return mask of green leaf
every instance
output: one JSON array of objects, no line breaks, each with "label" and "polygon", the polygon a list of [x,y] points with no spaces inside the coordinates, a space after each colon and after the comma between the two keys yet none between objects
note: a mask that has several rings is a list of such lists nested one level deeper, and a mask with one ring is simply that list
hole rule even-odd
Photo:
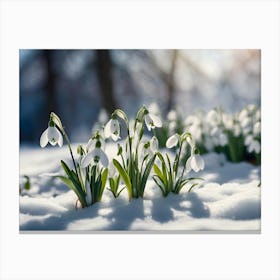
[{"label": "green leaf", "polygon": [[101,179],[101,186],[98,197],[98,201],[100,201],[102,197],[105,187],[107,181],[108,173],[108,168],[105,168],[105,169],[102,174]]},{"label": "green leaf", "polygon": [[[155,175],[152,177],[157,186],[159,187],[164,197],[165,195],[166,197],[166,190],[163,184],[162,183],[161,179],[156,175]],[[158,178],[160,181],[159,183],[157,180]]]},{"label": "green leaf", "polygon": [[[84,191],[75,173],[76,172],[71,171],[67,165],[63,160],[61,160],[61,164],[66,174],[67,174],[68,178],[65,178],[70,180],[72,184],[71,186],[64,181],[70,188],[74,190],[74,191],[77,195],[78,196],[83,207],[87,205],[85,198],[86,193]],[[59,178],[62,176],[58,176]],[[86,204],[83,204],[84,203]]]},{"label": "green leaf", "polygon": [[123,168],[119,162],[115,159],[113,159],[113,163],[116,168],[117,169],[125,184],[128,192],[129,197],[129,201],[133,196],[133,191],[131,182],[129,177],[127,173]]},{"label": "green leaf", "polygon": [[140,196],[142,197],[144,193],[144,191],[148,177],[150,173],[154,163],[156,157],[156,153],[149,161],[147,165],[146,166],[145,170],[141,179]]},{"label": "green leaf", "polygon": [[153,166],[154,171],[157,175],[157,176],[163,180],[164,180],[164,176],[159,167],[155,164]]},{"label": "green leaf", "polygon": [[77,188],[70,179],[64,176],[54,176],[58,178],[64,183],[71,189],[73,190],[79,199],[83,207],[86,207],[87,205],[85,198],[85,193],[84,193]]},{"label": "green leaf", "polygon": [[26,180],[25,184],[24,185],[24,189],[26,190],[30,190],[31,184],[30,185],[30,180],[29,176],[25,175],[24,177]]},{"label": "green leaf", "polygon": [[192,184],[192,185],[188,191],[189,192],[196,186],[200,183],[196,183]]}]

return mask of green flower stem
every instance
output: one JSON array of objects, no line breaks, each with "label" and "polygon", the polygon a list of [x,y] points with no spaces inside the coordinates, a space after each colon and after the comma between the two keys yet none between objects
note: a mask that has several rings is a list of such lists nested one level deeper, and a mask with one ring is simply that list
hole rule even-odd
[{"label": "green flower stem", "polygon": [[176,155],[174,170],[175,174],[175,178],[177,176],[178,168],[180,160],[181,153],[182,149],[182,143],[180,142],[179,152],[178,155]]},{"label": "green flower stem", "polygon": [[58,128],[60,130],[64,137],[67,143],[67,145],[69,149],[70,153],[74,166],[77,176],[78,176],[78,173],[76,164],[74,159],[72,150],[70,140],[66,132],[62,126],[62,129]]}]

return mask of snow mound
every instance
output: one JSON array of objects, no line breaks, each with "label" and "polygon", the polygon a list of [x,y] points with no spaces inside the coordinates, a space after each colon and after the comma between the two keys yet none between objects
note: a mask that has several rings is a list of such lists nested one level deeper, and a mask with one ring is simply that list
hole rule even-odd
[{"label": "snow mound", "polygon": [[[57,157],[68,160],[66,149],[43,150],[43,157],[41,149],[23,149],[20,154],[21,164],[21,176],[26,175],[30,176],[31,189],[20,196],[20,223],[19,227],[21,231],[45,230],[50,231],[60,230],[73,231],[154,231],[161,232],[182,231],[208,231],[212,230],[227,231],[246,230],[260,231],[261,205],[261,189],[258,185],[260,181],[260,168],[246,163],[233,164],[216,154],[209,154],[203,157],[209,166],[198,175],[206,180],[203,183],[189,192],[187,187],[178,195],[172,193],[164,198],[152,180],[149,180],[145,191],[144,199],[133,199],[129,203],[126,190],[122,192],[119,198],[115,199],[109,191],[105,190],[102,201],[84,209],[76,209],[75,205],[77,200],[76,195],[57,179],[51,179],[48,175],[40,176],[44,173],[62,172],[59,166]],[[38,156],[47,158],[43,160],[32,160]],[[111,150],[111,155],[115,154]]]}]

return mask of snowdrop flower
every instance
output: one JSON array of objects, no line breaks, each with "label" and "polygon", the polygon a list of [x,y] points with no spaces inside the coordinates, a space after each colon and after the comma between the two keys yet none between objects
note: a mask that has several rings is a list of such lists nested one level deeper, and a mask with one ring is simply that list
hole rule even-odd
[{"label": "snowdrop flower", "polygon": [[234,124],[233,127],[233,135],[236,137],[240,136],[241,132],[241,129],[239,124]]},{"label": "snowdrop flower", "polygon": [[153,153],[157,152],[158,148],[158,140],[154,135],[150,141],[150,147]]},{"label": "snowdrop flower", "polygon": [[176,121],[172,121],[171,122],[170,121],[168,125],[168,129],[171,133],[174,132],[175,132],[177,125]]},{"label": "snowdrop flower", "polygon": [[108,121],[104,128],[104,134],[105,138],[109,138],[110,136],[114,141],[118,141],[116,140],[120,139],[120,125],[118,121],[114,116],[113,118]]},{"label": "snowdrop flower", "polygon": [[253,104],[249,104],[247,107],[248,111],[252,113],[256,108],[257,107]]},{"label": "snowdrop flower", "polygon": [[201,124],[201,120],[199,119],[200,118],[194,115],[191,115],[187,117],[184,123],[185,123],[186,126],[190,126],[194,125],[195,126],[199,126]]},{"label": "snowdrop flower", "polygon": [[151,140],[144,143],[140,143],[139,148],[139,154],[143,156],[144,158],[147,155],[149,155],[150,158],[152,156],[157,152],[158,148],[158,141],[156,137],[154,135]]},{"label": "snowdrop flower", "polygon": [[261,148],[260,144],[257,140],[253,140],[249,145],[248,147],[248,151],[251,153],[254,152],[258,154],[259,153],[260,153]]},{"label": "snowdrop flower", "polygon": [[244,108],[239,114],[238,119],[240,122],[241,123],[244,119],[248,118],[248,112],[246,108]]},{"label": "snowdrop flower", "polygon": [[258,154],[259,152],[260,154],[261,147],[260,142],[255,139],[254,139],[253,135],[248,135],[245,139],[245,144],[248,148],[248,150],[250,153],[254,152]]},{"label": "snowdrop flower", "polygon": [[189,127],[189,131],[194,139],[195,139],[196,142],[201,142],[202,138],[202,131],[201,126],[191,125],[193,126]]},{"label": "snowdrop flower", "polygon": [[154,114],[159,114],[160,112],[159,108],[157,103],[153,102],[153,104],[152,102],[148,108],[148,110]]},{"label": "snowdrop flower", "polygon": [[155,128],[156,127],[162,127],[162,123],[161,119],[157,116],[151,113],[148,113],[148,110],[145,115],[145,122],[148,130],[150,131],[150,130]]},{"label": "snowdrop flower", "polygon": [[211,110],[207,115],[206,117],[206,121],[213,126],[215,126],[219,124],[221,120],[220,117],[220,116],[216,110]]},{"label": "snowdrop flower", "polygon": [[255,121],[260,121],[261,117],[261,113],[260,109],[257,109],[254,116]]},{"label": "snowdrop flower", "polygon": [[105,146],[105,142],[103,138],[99,135],[97,136],[89,139],[89,140],[86,146],[86,148],[87,152],[88,152],[92,151],[95,147],[98,140],[101,144],[101,147],[104,151]]},{"label": "snowdrop flower", "polygon": [[104,167],[107,167],[109,163],[108,158],[104,151],[101,148],[101,144],[99,140],[96,144],[96,147],[91,151],[83,158],[81,162],[81,166],[82,168],[86,168],[93,161],[96,165],[99,161]]},{"label": "snowdrop flower", "polygon": [[188,172],[192,170],[194,170],[196,172],[200,171],[198,170],[203,170],[205,165],[203,158],[199,155],[197,150],[195,147],[192,151],[191,155],[188,159],[186,163],[186,171]]},{"label": "snowdrop flower", "polygon": [[256,124],[255,122],[253,129],[253,133],[254,135],[258,135],[261,131],[261,124],[262,123],[258,122]]},{"label": "snowdrop flower", "polygon": [[226,129],[232,129],[233,127],[233,119],[231,115],[227,114],[224,113],[222,117],[224,125]]},{"label": "snowdrop flower", "polygon": [[103,123],[107,122],[108,120],[108,116],[106,110],[102,108],[99,113],[98,118],[98,122]]},{"label": "snowdrop flower", "polygon": [[220,146],[224,146],[228,143],[228,139],[226,135],[224,134],[226,133],[221,133],[218,137],[218,141]]},{"label": "snowdrop flower", "polygon": [[176,121],[177,119],[177,114],[175,110],[171,110],[167,115],[167,119],[170,121]]},{"label": "snowdrop flower", "polygon": [[62,147],[63,143],[63,137],[60,131],[54,126],[49,126],[42,134],[40,138],[40,145],[43,149],[49,142],[52,146],[55,146],[57,143],[59,147]]},{"label": "snowdrop flower", "polygon": [[166,147],[169,148],[175,147],[178,143],[180,138],[180,137],[177,133],[173,135],[167,139],[166,143]]}]

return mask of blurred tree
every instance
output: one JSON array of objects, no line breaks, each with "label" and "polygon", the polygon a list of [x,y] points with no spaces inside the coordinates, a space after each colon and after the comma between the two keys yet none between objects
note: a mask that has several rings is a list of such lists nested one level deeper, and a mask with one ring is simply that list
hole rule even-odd
[{"label": "blurred tree", "polygon": [[47,98],[46,99],[46,112],[48,116],[50,114],[49,113],[53,111],[58,113],[58,108],[56,98],[56,75],[54,69],[54,60],[53,56],[55,51],[53,50],[43,50],[42,52],[42,56],[45,62],[46,66],[46,73],[45,86]]},{"label": "blurred tree", "polygon": [[110,114],[116,109],[117,105],[116,101],[114,97],[113,88],[113,80],[112,76],[113,66],[111,57],[110,50],[96,50],[96,66],[97,76],[99,84],[100,90],[101,96],[102,94],[103,105],[106,110],[108,114]]},{"label": "blurred tree", "polygon": [[174,50],[172,50],[171,57],[171,65],[169,73],[168,72],[166,81],[167,85],[167,112],[168,112],[173,109],[174,109],[175,103],[175,99],[174,97],[176,89],[176,84],[175,75],[177,60],[179,51],[176,49]]}]

